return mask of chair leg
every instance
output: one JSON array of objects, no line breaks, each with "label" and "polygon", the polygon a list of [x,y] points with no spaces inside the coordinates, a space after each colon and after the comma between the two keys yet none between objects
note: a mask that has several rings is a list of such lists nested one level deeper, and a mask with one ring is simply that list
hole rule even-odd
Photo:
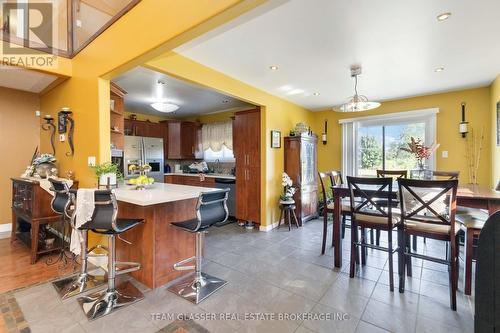
[{"label": "chair leg", "polygon": [[[407,255],[405,259],[405,263],[407,272],[407,276],[411,277],[412,275],[412,259],[410,255]],[[407,252],[410,253],[411,253],[411,237],[410,235],[406,235],[405,239]]]},{"label": "chair leg", "polygon": [[404,231],[402,227],[398,226],[398,263],[399,285],[399,292],[402,293],[404,292],[405,284],[405,261],[406,263],[405,256],[405,240]]},{"label": "chair leg", "polygon": [[295,221],[296,226],[299,230],[299,223],[296,215],[295,210],[292,210],[292,214],[293,214],[292,216],[294,221]]},{"label": "chair leg", "polygon": [[285,214],[286,217],[287,215],[288,227],[289,231],[291,231],[291,213],[290,209],[288,209]]},{"label": "chair leg", "polygon": [[[366,264],[366,247],[362,246],[365,244],[366,244],[366,228],[362,227],[361,228],[361,265],[365,266],[364,265]],[[373,229],[371,229],[370,230],[373,234]]]},{"label": "chair leg", "polygon": [[380,236],[381,232],[380,230],[376,230],[376,245],[379,246],[380,244]]},{"label": "chair leg", "polygon": [[456,301],[457,279],[457,273],[456,252],[457,250],[453,240],[451,242],[450,252],[450,256],[451,262],[449,275],[450,281],[450,308],[454,311],[456,311],[457,307]]},{"label": "chair leg", "polygon": [[374,243],[374,236],[373,229],[371,229],[369,230],[370,236],[370,244],[373,245]]},{"label": "chair leg", "polygon": [[356,247],[355,243],[357,240],[357,226],[351,221],[351,242],[350,263],[350,272],[349,274],[350,278],[353,278],[355,274],[355,264],[357,256],[358,251],[357,250],[357,245]]},{"label": "chair leg", "polygon": [[342,216],[342,231],[341,238],[344,239],[345,237],[346,221],[346,216],[344,213]]},{"label": "chair leg", "polygon": [[280,209],[280,215],[278,224],[277,228],[279,229],[280,226],[282,221],[283,213],[283,209]]},{"label": "chair leg", "polygon": [[327,218],[327,213],[326,208],[323,215],[323,230],[322,241],[322,245],[321,254],[324,255],[325,253],[326,244],[327,232],[328,221]]},{"label": "chair leg", "polygon": [[471,295],[472,273],[472,265],[473,243],[473,233],[471,229],[467,229],[466,231],[465,254],[465,282],[464,293],[467,295]]},{"label": "chair leg", "polygon": [[[388,260],[389,268],[389,277],[390,291],[393,292],[394,290],[394,285],[393,266],[393,259],[392,240],[392,230],[388,230],[388,250],[389,256]],[[379,235],[381,230],[377,230]]]},{"label": "chair leg", "polygon": [[417,236],[413,235],[415,236],[412,236],[412,242],[413,240],[412,248],[413,246],[413,251],[417,251]]}]

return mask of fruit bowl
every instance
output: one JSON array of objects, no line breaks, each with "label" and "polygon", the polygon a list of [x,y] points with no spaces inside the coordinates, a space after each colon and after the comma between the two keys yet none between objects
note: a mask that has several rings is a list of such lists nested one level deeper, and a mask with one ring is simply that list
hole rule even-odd
[{"label": "fruit bowl", "polygon": [[150,187],[154,184],[154,178],[148,177],[144,175],[138,176],[140,177],[129,179],[126,184],[128,184],[126,185],[136,186],[135,190],[144,190]]}]

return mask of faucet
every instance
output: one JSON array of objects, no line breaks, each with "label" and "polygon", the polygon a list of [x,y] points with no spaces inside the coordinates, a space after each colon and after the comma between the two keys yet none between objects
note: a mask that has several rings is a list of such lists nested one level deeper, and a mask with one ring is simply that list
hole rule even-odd
[{"label": "faucet", "polygon": [[214,171],[217,173],[221,173],[220,160],[218,159],[215,160],[216,166]]}]

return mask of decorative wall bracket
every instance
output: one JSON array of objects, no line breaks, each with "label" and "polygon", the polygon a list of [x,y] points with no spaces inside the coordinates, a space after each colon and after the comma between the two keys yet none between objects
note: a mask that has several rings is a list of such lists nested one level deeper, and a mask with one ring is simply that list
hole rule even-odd
[{"label": "decorative wall bracket", "polygon": [[50,115],[45,115],[43,119],[45,120],[45,123],[41,126],[44,131],[51,131],[50,141],[52,149],[52,153],[55,157],[56,150],[55,149],[55,141],[54,143],[55,137],[56,127],[54,123],[54,118]]},{"label": "decorative wall bracket", "polygon": [[[66,153],[66,156],[74,156],[74,145],[73,141],[74,127],[75,123],[72,117],[71,118],[72,112],[68,107],[64,107],[58,114],[58,130],[60,134],[65,134],[68,130],[68,142],[71,151]],[[69,124],[69,129],[67,128]]]}]

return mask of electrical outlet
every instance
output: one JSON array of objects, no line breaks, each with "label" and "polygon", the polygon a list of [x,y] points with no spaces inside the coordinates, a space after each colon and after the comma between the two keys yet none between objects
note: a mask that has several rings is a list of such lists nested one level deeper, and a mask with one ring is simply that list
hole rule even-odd
[{"label": "electrical outlet", "polygon": [[82,26],[82,21],[78,19],[76,21],[76,26],[81,28]]},{"label": "electrical outlet", "polygon": [[92,167],[96,165],[96,157],[94,156],[89,156],[88,159],[88,166],[92,166]]},{"label": "electrical outlet", "polygon": [[38,110],[35,111],[35,116],[38,117],[42,116],[41,115],[41,112]]},{"label": "electrical outlet", "polygon": [[448,158],[448,151],[442,151],[442,158]]},{"label": "electrical outlet", "polygon": [[65,140],[65,134],[60,134],[59,137],[60,142],[64,142]]}]

